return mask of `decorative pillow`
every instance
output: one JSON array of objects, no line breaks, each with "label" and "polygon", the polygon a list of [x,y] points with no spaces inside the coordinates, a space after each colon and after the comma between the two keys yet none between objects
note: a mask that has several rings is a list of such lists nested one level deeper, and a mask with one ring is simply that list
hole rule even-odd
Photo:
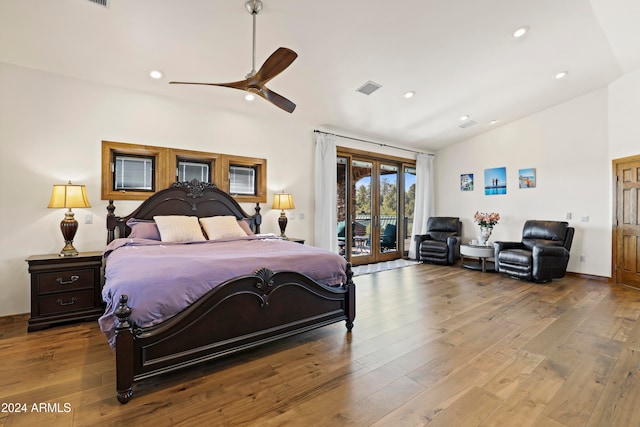
[{"label": "decorative pillow", "polygon": [[205,239],[199,224],[197,217],[191,216],[183,216],[172,215],[168,216],[154,216],[154,220],[156,223],[161,237],[161,241],[166,242],[192,242],[205,241]]},{"label": "decorative pillow", "polygon": [[256,234],[251,230],[251,229],[250,225],[248,221],[244,219],[238,219],[237,222],[246,234],[246,235],[251,236]]},{"label": "decorative pillow", "polygon": [[213,240],[225,238],[238,237],[243,237],[248,234],[243,230],[235,216],[216,216],[214,217],[200,218],[200,222],[209,240]]},{"label": "decorative pillow", "polygon": [[131,238],[135,238],[157,240],[161,240],[160,233],[156,224],[153,220],[143,220],[132,218],[126,222],[126,225],[130,227],[131,231],[128,237]]}]

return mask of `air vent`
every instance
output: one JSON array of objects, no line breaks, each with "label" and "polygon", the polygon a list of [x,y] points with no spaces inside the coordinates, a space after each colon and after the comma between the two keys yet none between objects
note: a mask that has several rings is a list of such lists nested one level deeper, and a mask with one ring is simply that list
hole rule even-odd
[{"label": "air vent", "polygon": [[369,95],[375,91],[382,87],[382,85],[376,83],[371,81],[368,81],[356,90],[356,91],[366,95]]},{"label": "air vent", "polygon": [[468,120],[460,125],[461,128],[467,128],[476,124],[476,122],[472,120]]},{"label": "air vent", "polygon": [[109,4],[110,0],[88,0],[89,2],[100,5],[106,8],[109,8]]}]

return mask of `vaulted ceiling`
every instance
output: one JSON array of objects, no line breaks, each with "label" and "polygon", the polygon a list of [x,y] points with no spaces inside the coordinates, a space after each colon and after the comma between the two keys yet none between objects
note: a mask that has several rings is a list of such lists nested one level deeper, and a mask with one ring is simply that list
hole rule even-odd
[{"label": "vaulted ceiling", "polygon": [[[110,0],[107,8],[86,0],[1,0],[0,5],[0,62],[248,113],[288,120],[301,120],[326,129],[389,141],[424,150],[435,150],[605,86],[626,73],[640,69],[640,2],[636,0],[324,0],[320,1],[266,0],[257,18],[256,64],[258,68],[277,47],[288,47],[298,53],[298,59],[267,86],[298,104],[292,115],[260,99],[247,103],[243,92],[222,87],[168,85],[168,81],[223,82],[242,80],[252,66],[252,19],[241,0]],[[355,90],[370,80],[383,87],[368,96]],[[527,26],[529,31],[521,38],[512,37],[515,30]],[[148,73],[157,68],[165,77],[153,81]],[[564,79],[553,78],[561,70],[569,73]],[[408,90],[416,93],[411,99],[403,97]]]}]

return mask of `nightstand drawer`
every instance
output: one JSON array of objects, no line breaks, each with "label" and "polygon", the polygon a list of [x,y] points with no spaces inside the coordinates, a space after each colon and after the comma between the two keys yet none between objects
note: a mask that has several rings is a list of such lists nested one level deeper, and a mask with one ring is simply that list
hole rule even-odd
[{"label": "nightstand drawer", "polygon": [[83,269],[81,270],[76,270],[62,271],[51,273],[46,273],[38,274],[37,278],[38,282],[38,288],[39,294],[53,292],[57,292],[87,288],[91,290],[94,286],[94,269]]},{"label": "nightstand drawer", "polygon": [[87,291],[71,292],[54,294],[38,297],[39,311],[41,315],[45,315],[62,313],[88,309],[92,309],[94,306],[94,290],[85,290]]}]

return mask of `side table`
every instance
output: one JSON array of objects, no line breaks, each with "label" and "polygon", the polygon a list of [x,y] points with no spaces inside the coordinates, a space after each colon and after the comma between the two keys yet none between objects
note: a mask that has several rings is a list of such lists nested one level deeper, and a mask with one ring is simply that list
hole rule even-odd
[{"label": "side table", "polygon": [[31,317],[28,322],[28,332],[46,328],[55,324],[69,321],[94,320],[101,316],[103,312],[101,288],[102,252],[85,252],[75,256],[61,256],[57,254],[39,255],[30,256],[26,260],[31,278]]},{"label": "side table", "polygon": [[[494,257],[494,249],[493,245],[489,246],[481,246],[466,244],[460,245],[460,252],[462,259],[462,263],[463,267],[482,271],[483,272],[492,271],[496,270],[493,262],[487,260]],[[465,262],[465,257],[470,257],[477,258],[472,262]]]}]

